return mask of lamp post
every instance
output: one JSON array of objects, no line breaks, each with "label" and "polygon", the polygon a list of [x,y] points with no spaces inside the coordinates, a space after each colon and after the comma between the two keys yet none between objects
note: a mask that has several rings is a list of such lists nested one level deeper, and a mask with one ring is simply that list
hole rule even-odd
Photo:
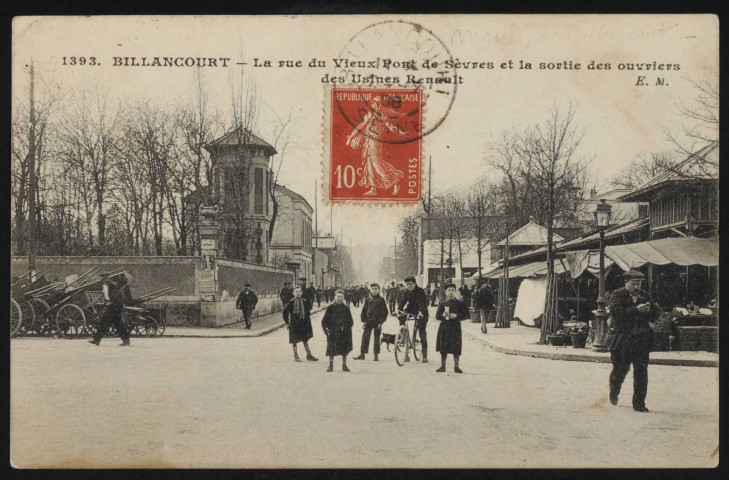
[{"label": "lamp post", "polygon": [[599,289],[597,301],[597,309],[595,313],[594,336],[592,344],[592,348],[596,351],[601,352],[607,352],[609,347],[606,343],[607,332],[608,328],[607,323],[607,314],[605,308],[605,270],[604,266],[605,246],[605,230],[609,227],[611,215],[611,206],[607,204],[605,199],[601,199],[594,213],[596,227],[599,231],[600,237],[599,276]]}]

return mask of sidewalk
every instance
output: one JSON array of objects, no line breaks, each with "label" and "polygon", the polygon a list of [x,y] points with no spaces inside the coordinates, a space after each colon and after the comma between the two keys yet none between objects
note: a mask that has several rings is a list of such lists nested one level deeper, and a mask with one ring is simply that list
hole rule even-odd
[{"label": "sidewalk", "polygon": [[[537,328],[521,326],[515,321],[511,323],[511,328],[494,328],[492,324],[488,324],[488,334],[481,333],[480,324],[465,320],[462,324],[462,329],[464,333],[471,336],[484,344],[494,351],[507,354],[559,360],[610,363],[610,352],[601,353],[588,348],[578,349],[571,346],[559,347],[538,344],[540,332]],[[650,364],[660,365],[706,367],[719,367],[719,355],[715,353],[696,351],[657,351],[650,354]]]},{"label": "sidewalk", "polygon": [[[236,338],[258,337],[265,335],[285,326],[283,319],[282,312],[278,311],[268,315],[257,317],[251,319],[251,330],[245,329],[245,325],[244,321],[219,328],[187,327],[167,326],[164,335],[156,338]],[[316,313],[325,309],[328,304],[322,303],[321,307],[314,306],[311,311],[312,314]]]}]

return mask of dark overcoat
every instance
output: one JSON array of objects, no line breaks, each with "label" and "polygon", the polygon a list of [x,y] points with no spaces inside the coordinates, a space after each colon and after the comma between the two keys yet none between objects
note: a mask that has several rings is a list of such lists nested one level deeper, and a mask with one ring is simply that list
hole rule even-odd
[{"label": "dark overcoat", "polygon": [[[436,313],[436,319],[441,320],[437,334],[436,347],[436,351],[445,354],[461,355],[462,347],[462,338],[461,321],[469,316],[468,306],[462,301],[457,299],[446,300],[438,306]],[[448,319],[445,314],[446,307],[449,309],[449,313],[458,315],[455,319]]]},{"label": "dark overcoat", "polygon": [[649,312],[640,312],[636,306],[649,302],[649,297],[645,292],[638,290],[634,291],[635,297],[623,287],[611,293],[609,305],[614,336],[610,346],[612,351],[624,347],[634,349],[651,351],[653,334],[650,323],[655,321],[660,313],[659,307],[652,303]]},{"label": "dark overcoat", "polygon": [[322,322],[322,327],[327,337],[327,345],[326,356],[346,355],[352,351],[353,347],[352,333],[353,319],[350,309],[344,304],[333,303],[327,307]]},{"label": "dark overcoat", "polygon": [[294,314],[294,303],[298,299],[294,298],[289,301],[283,311],[284,320],[289,329],[289,343],[293,344],[301,342],[307,341],[313,337],[313,332],[310,317],[311,304],[308,299],[302,297],[303,307],[303,313],[298,316]]}]

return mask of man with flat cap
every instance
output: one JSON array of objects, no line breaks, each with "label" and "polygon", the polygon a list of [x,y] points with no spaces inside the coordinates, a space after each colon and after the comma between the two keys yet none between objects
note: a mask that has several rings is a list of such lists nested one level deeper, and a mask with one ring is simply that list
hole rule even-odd
[{"label": "man with flat cap", "polygon": [[121,346],[130,346],[130,333],[128,327],[122,323],[122,315],[124,304],[124,295],[122,291],[122,286],[118,284],[115,278],[107,274],[101,274],[100,276],[103,280],[103,294],[106,305],[101,316],[99,325],[93,338],[89,342],[98,346],[104,335],[108,334],[110,325],[114,325],[119,336],[122,341]]},{"label": "man with flat cap", "polygon": [[251,323],[250,319],[253,311],[257,304],[258,300],[257,296],[250,288],[250,283],[244,283],[244,290],[240,292],[236,302],[236,308],[241,310],[246,324],[246,329],[251,329]]},{"label": "man with flat cap", "polygon": [[649,353],[652,347],[653,333],[650,323],[655,321],[660,312],[659,306],[650,302],[647,294],[640,289],[644,276],[641,272],[631,269],[623,274],[626,287],[615,290],[610,297],[609,307],[612,318],[611,328],[615,335],[610,347],[613,367],[610,377],[610,401],[613,405],[617,404],[622,384],[632,364],[633,368],[633,395],[632,404],[635,411],[646,413],[650,412],[645,405],[645,399],[647,394]]}]

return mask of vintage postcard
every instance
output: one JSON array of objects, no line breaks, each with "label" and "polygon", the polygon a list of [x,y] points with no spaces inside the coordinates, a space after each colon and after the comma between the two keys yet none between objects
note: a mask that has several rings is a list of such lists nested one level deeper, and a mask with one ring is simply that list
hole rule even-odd
[{"label": "vintage postcard", "polygon": [[15,17],[12,35],[10,378],[10,462],[16,468],[715,468],[719,463],[719,261],[719,19],[712,15],[291,15],[287,16],[155,16]]}]

